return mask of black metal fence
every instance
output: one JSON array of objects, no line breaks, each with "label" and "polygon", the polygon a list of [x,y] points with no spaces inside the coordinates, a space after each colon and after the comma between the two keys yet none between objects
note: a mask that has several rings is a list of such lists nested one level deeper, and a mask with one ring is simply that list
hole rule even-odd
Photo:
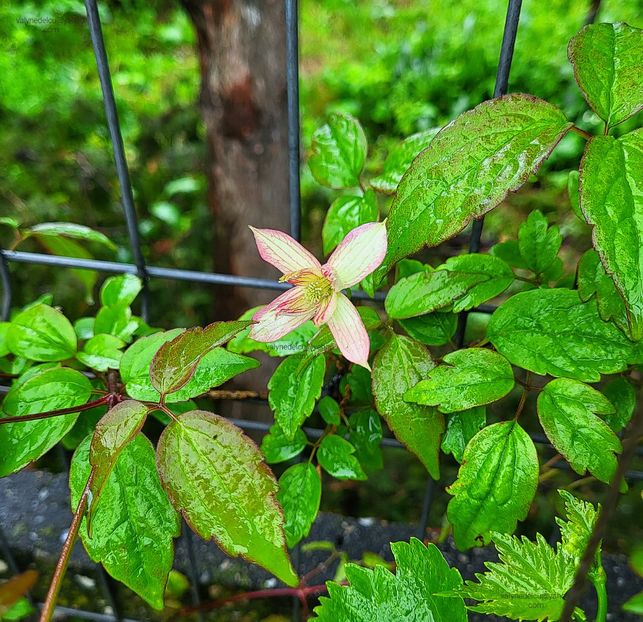
[{"label": "black metal fence", "polygon": [[[126,221],[133,263],[127,263],[47,255],[40,253],[0,250],[0,283],[2,287],[1,316],[8,320],[12,298],[10,264],[36,264],[59,268],[77,268],[109,273],[134,273],[143,280],[141,316],[147,321],[150,301],[148,284],[150,279],[165,279],[207,284],[277,290],[286,290],[287,284],[261,278],[166,268],[147,265],[142,249],[132,188],[124,148],[98,9],[96,0],[85,0],[87,19],[101,85],[106,116],[120,189],[124,215]],[[290,235],[299,241],[301,232],[299,99],[298,0],[285,0],[288,137]],[[506,94],[520,15],[522,0],[509,0],[508,4],[493,97]],[[98,566],[99,586],[113,613],[100,613],[57,606],[56,613],[61,616],[72,615],[79,619],[113,622],[136,622],[121,617],[108,577],[102,567]],[[189,529],[184,529],[186,549],[191,569],[190,573],[192,602],[197,608],[201,602],[192,535]],[[417,532],[422,539],[426,531],[436,483],[428,477]],[[11,573],[16,574],[20,570],[5,536],[0,527],[0,551],[6,560]],[[469,243],[469,252],[479,252],[483,223],[482,218],[473,222]],[[233,418],[233,423],[248,431],[268,432],[269,424]],[[460,314],[456,340],[458,347],[463,345],[468,312]],[[392,447],[403,447],[394,438],[383,438],[382,445]],[[318,438],[323,432],[319,429],[304,428],[310,438]],[[474,311],[491,314],[495,308],[489,305],[481,305]],[[542,435],[531,435],[537,444],[549,445],[548,440]],[[628,472],[629,479],[643,479],[642,472]],[[293,601],[293,620],[298,620],[298,600]],[[570,468],[562,461],[555,466],[562,468]],[[298,559],[300,554],[296,550],[293,558]],[[382,300],[384,295],[378,294],[376,300]],[[365,298],[363,294],[358,293],[356,297]]]}]

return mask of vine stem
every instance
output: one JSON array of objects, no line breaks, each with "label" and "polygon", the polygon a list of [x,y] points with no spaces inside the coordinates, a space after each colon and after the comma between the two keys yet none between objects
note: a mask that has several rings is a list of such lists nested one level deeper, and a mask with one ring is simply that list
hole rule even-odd
[{"label": "vine stem", "polygon": [[597,569],[589,574],[588,578],[593,585],[596,593],[597,601],[597,611],[596,613],[595,622],[606,622],[607,618],[607,602],[606,579],[606,575],[601,563],[600,555],[597,551],[596,558]]},{"label": "vine stem", "polygon": [[10,417],[0,418],[0,424],[11,423],[16,423],[41,419],[52,417],[65,415],[88,410],[103,405],[110,405],[113,398],[111,395],[106,395],[96,400],[90,401],[83,405],[31,414],[18,417]]},{"label": "vine stem", "polygon": [[74,545],[77,539],[81,523],[86,511],[90,492],[90,487],[93,481],[94,475],[94,469],[92,469],[78,504],[58,561],[56,565],[53,577],[40,616],[40,622],[50,622],[53,616],[56,603],[68,565]]}]

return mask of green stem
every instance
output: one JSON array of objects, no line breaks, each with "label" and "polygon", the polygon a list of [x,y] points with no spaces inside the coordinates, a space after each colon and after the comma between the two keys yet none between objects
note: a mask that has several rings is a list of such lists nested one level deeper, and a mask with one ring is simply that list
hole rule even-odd
[{"label": "green stem", "polygon": [[607,616],[607,602],[606,579],[606,575],[601,563],[600,553],[597,553],[596,565],[596,569],[589,574],[588,577],[595,589],[597,598],[597,611],[595,619],[595,622],[606,622]]}]

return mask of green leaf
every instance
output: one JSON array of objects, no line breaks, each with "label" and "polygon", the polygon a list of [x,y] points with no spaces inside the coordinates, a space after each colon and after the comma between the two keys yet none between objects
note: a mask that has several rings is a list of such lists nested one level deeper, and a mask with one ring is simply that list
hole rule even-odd
[{"label": "green leaf", "polygon": [[69,321],[60,311],[44,304],[37,304],[20,313],[12,319],[7,335],[7,343],[12,353],[18,356],[37,361],[60,361],[73,357],[76,352],[77,342],[73,327]]},{"label": "green leaf", "polygon": [[130,306],[133,302],[138,294],[142,289],[142,282],[138,277],[132,274],[122,274],[122,275],[110,277],[105,280],[101,288],[100,297],[102,305],[107,306],[115,306],[117,305]]},{"label": "green leaf", "polygon": [[593,226],[593,243],[600,256],[604,266],[625,301],[632,340],[643,339],[643,264],[640,260],[640,250],[643,246],[643,191],[641,187],[641,171],[643,167],[643,127],[618,139],[610,136],[593,137],[587,145],[581,165],[580,178],[580,205],[588,223]]},{"label": "green leaf", "polygon": [[9,227],[13,229],[19,229],[20,225],[19,221],[12,217],[4,216],[0,218],[0,225],[8,226]]},{"label": "green leaf", "polygon": [[312,174],[319,183],[326,186],[339,189],[359,186],[359,177],[364,165],[367,151],[367,141],[361,126],[357,120],[350,115],[335,113],[330,116],[328,123],[314,132],[312,140],[311,153],[308,163]]},{"label": "green leaf", "polygon": [[308,462],[302,462],[288,468],[279,479],[279,491],[276,496],[283,509],[285,520],[284,527],[287,543],[290,548],[296,546],[301,540],[307,536],[319,510],[321,495],[321,478],[316,468]]},{"label": "green leaf", "polygon": [[337,198],[331,205],[326,215],[322,230],[323,249],[324,255],[328,255],[344,238],[351,230],[363,224],[376,221],[378,217],[378,211],[375,193],[371,190],[367,190],[363,196],[355,196],[347,195]]},{"label": "green leaf", "polygon": [[383,464],[382,452],[380,446],[383,434],[380,418],[378,413],[371,409],[366,409],[352,414],[349,421],[350,435],[349,440],[356,450],[355,454],[360,464],[367,469],[376,470],[382,468]]},{"label": "green leaf", "polygon": [[332,582],[328,584],[329,597],[320,597],[320,604],[315,610],[319,622],[372,622],[376,621],[397,622],[466,622],[467,617],[465,605],[461,597],[445,593],[457,590],[462,584],[462,579],[457,569],[449,567],[438,548],[432,544],[427,546],[413,537],[409,543],[399,542],[390,545],[396,562],[396,575],[392,574],[386,567],[379,565],[371,570],[352,564],[346,564],[346,575],[350,585],[342,586]]},{"label": "green leaf", "polygon": [[[90,397],[92,388],[88,378],[76,370],[65,368],[53,368],[37,372],[21,383],[16,383],[4,398],[3,409],[6,416],[15,417],[84,405]],[[36,420],[0,425],[0,477],[16,471],[43,455],[65,436],[73,426],[78,416],[77,413]]]},{"label": "green leaf", "polygon": [[598,516],[598,510],[590,503],[584,502],[565,490],[558,491],[564,502],[566,520],[555,518],[560,528],[561,534],[561,550],[579,563],[583,555],[595,526]]},{"label": "green leaf", "polygon": [[634,414],[637,403],[637,396],[636,391],[630,382],[623,377],[616,377],[603,386],[602,392],[608,399],[614,407],[614,412],[605,414],[604,419],[613,431],[617,433],[624,428],[629,422]]},{"label": "green leaf", "polygon": [[[87,518],[83,518],[80,530],[80,535],[86,550],[93,561],[102,563],[105,569],[110,575],[130,588],[156,609],[162,609],[164,590],[174,557],[173,539],[180,534],[180,521],[161,486],[156,468],[154,448],[142,434],[138,434],[120,453],[104,487],[100,503],[94,511],[90,536]],[[72,508],[76,508],[91,471],[90,458],[90,440],[88,436],[74,453],[70,471],[70,485],[72,496]]]},{"label": "green leaf", "polygon": [[102,306],[96,316],[94,326],[95,334],[111,334],[125,341],[129,341],[138,328],[139,324],[132,316],[131,310],[128,306],[120,304],[112,306]]},{"label": "green leaf", "polygon": [[433,312],[442,309],[447,309],[457,312],[469,309],[502,293],[514,281],[514,275],[509,266],[502,260],[491,255],[469,254],[450,258],[445,264],[432,271],[421,271],[400,280],[389,290],[385,302],[385,308],[390,317],[398,320]]},{"label": "green leaf", "polygon": [[494,402],[508,394],[514,386],[514,379],[512,367],[505,358],[493,351],[482,348],[470,348],[452,352],[443,357],[444,363],[431,370],[427,379],[421,381],[404,394],[404,400],[430,406],[437,406],[441,412],[446,413],[460,411]]},{"label": "green leaf", "polygon": [[325,371],[325,358],[320,355],[308,360],[304,354],[286,357],[277,368],[268,383],[269,395],[269,404],[274,413],[275,421],[280,427],[288,439],[293,439],[296,432],[306,419],[313,411],[315,404],[321,393]]},{"label": "green leaf", "polygon": [[446,454],[452,454],[456,461],[461,463],[463,458],[465,448],[469,442],[486,424],[486,407],[476,407],[465,411],[455,412],[448,415],[446,431],[442,440],[441,449]]},{"label": "green leaf", "polygon": [[95,428],[98,422],[106,413],[108,409],[107,405],[102,405],[83,411],[82,416],[79,416],[71,430],[64,436],[61,442],[64,448],[71,451],[75,450],[88,434],[93,434]]},{"label": "green leaf", "polygon": [[612,279],[607,275],[598,255],[593,249],[589,249],[582,256],[578,264],[577,284],[579,296],[584,303],[595,295],[599,316],[605,321],[611,321],[625,333],[629,331],[627,314],[624,302],[621,296],[618,292]]},{"label": "green leaf", "polygon": [[358,459],[354,456],[355,448],[351,443],[337,435],[333,434],[323,438],[317,453],[317,459],[321,467],[334,477],[338,479],[343,479],[364,480],[368,478],[362,469]]},{"label": "green leaf", "polygon": [[155,389],[163,396],[176,392],[186,385],[194,374],[199,363],[205,355],[217,347],[225,343],[240,331],[250,325],[251,321],[234,321],[230,322],[215,322],[204,328],[197,327],[184,331],[170,341],[163,343],[153,358],[149,371],[151,382]]},{"label": "green leaf", "polygon": [[303,451],[307,444],[307,438],[304,432],[300,428],[296,431],[294,436],[291,441],[286,437],[279,426],[275,424],[270,427],[269,433],[263,437],[261,445],[261,450],[265,456],[266,462],[270,464],[282,462],[292,459]]},{"label": "green leaf", "polygon": [[434,408],[405,402],[404,395],[408,389],[414,386],[436,366],[425,347],[409,338],[392,334],[387,342],[376,355],[373,366],[373,390],[377,409],[397,439],[419,458],[434,479],[439,479],[439,457],[440,438],[444,430],[444,416]]},{"label": "green leaf", "polygon": [[88,522],[92,522],[100,498],[110,475],[119,456],[123,450],[136,436],[142,428],[149,410],[147,406],[133,400],[125,400],[112,408],[105,414],[97,424],[90,443],[89,462],[93,468],[94,474],[90,489],[92,495],[91,504],[88,509]]},{"label": "green leaf", "polygon": [[624,603],[622,607],[623,611],[634,614],[643,615],[643,591],[633,596]]},{"label": "green leaf", "polygon": [[101,334],[93,337],[86,342],[82,351],[77,354],[76,358],[85,365],[97,371],[105,372],[109,369],[118,369],[122,355],[121,349],[126,345],[124,341],[115,336],[106,334]]},{"label": "green leaf", "polygon": [[547,220],[539,210],[535,210],[530,213],[527,220],[519,227],[518,242],[519,250],[526,267],[537,275],[543,274],[556,260],[562,241],[562,237],[557,226],[548,227]]},{"label": "green leaf", "polygon": [[59,222],[51,222],[47,223],[41,223],[31,227],[25,231],[25,235],[32,235],[62,236],[78,240],[83,240],[96,243],[112,250],[117,250],[116,246],[107,236],[100,232],[83,225],[71,223]]},{"label": "green leaf", "polygon": [[614,474],[617,464],[615,453],[619,453],[622,448],[619,440],[607,424],[594,414],[607,414],[614,413],[614,407],[605,396],[591,387],[580,382],[565,378],[560,378],[549,382],[539,394],[537,402],[538,415],[543,428],[556,450],[562,454],[577,473],[583,475],[587,470],[598,479],[608,483]]},{"label": "green leaf", "polygon": [[524,259],[521,254],[518,242],[517,240],[508,240],[495,244],[490,250],[490,254],[501,259],[513,268],[524,269],[528,269]]},{"label": "green leaf", "polygon": [[643,55],[643,31],[623,23],[610,24],[602,23],[588,25],[569,42],[568,57],[574,67],[575,77],[589,105],[610,126],[617,125],[639,111],[643,105],[643,83],[640,78],[640,60]]},{"label": "green leaf", "polygon": [[555,551],[539,533],[535,542],[494,532],[493,541],[499,555],[500,562],[484,562],[488,572],[475,574],[478,582],[468,581],[460,591],[461,596],[481,601],[481,605],[469,606],[471,610],[482,613],[503,616],[516,620],[558,620],[564,605],[564,596],[571,586],[574,578],[575,566],[570,558]]},{"label": "green leaf", "polygon": [[8,322],[0,322],[0,357],[3,357],[11,353],[9,347],[7,338],[8,334],[11,324]]},{"label": "green leaf", "polygon": [[455,542],[461,550],[489,542],[491,532],[512,533],[518,521],[525,518],[537,488],[539,472],[538,456],[533,442],[527,433],[514,421],[495,423],[483,429],[467,444],[457,479],[447,490],[454,497],[448,504],[447,516],[453,526]]},{"label": "green leaf", "polygon": [[88,340],[92,338],[95,334],[94,330],[95,318],[91,317],[82,317],[74,322],[74,330],[78,339],[81,340]]},{"label": "green leaf", "polygon": [[541,100],[523,94],[513,94],[482,103],[474,109],[463,114],[443,129],[413,163],[400,183],[387,220],[389,246],[386,258],[376,273],[378,281],[388,272],[395,262],[421,249],[424,245],[435,246],[457,234],[473,219],[481,216],[502,202],[508,192],[518,189],[539,166],[572,125],[557,108]]},{"label": "green leaf", "polygon": [[615,326],[600,319],[595,302],[581,303],[575,290],[561,289],[539,289],[520,293],[505,301],[492,315],[487,331],[488,338],[500,353],[515,365],[541,375],[564,376],[587,382],[598,382],[601,374],[617,373],[626,369],[636,356],[633,344]]},{"label": "green leaf", "polygon": [[426,315],[400,320],[400,324],[409,335],[411,337],[424,344],[434,346],[444,345],[450,342],[457,329],[458,316],[451,312],[435,312]]},{"label": "green leaf", "polygon": [[180,510],[194,531],[206,540],[214,539],[228,555],[243,557],[262,566],[293,587],[298,581],[285,549],[284,520],[280,508],[275,499],[278,484],[263,461],[260,451],[241,430],[222,417],[203,411],[192,411],[182,415],[166,427],[159,441],[157,463],[162,482],[175,507]]},{"label": "green leaf", "polygon": [[348,373],[341,378],[340,385],[340,392],[344,397],[348,391],[349,399],[351,405],[359,404],[364,405],[370,405],[373,400],[371,371],[361,366],[353,365]]},{"label": "green leaf", "polygon": [[580,208],[579,191],[579,171],[575,170],[569,171],[567,187],[568,195],[572,210],[579,220],[584,223],[585,221],[583,214]]},{"label": "green leaf", "polygon": [[431,141],[440,130],[440,128],[431,128],[431,129],[409,136],[403,142],[392,149],[385,160],[382,173],[378,176],[370,180],[371,186],[377,190],[384,193],[393,194],[396,190],[404,174],[417,156],[422,151],[428,147]]},{"label": "green leaf", "polygon": [[325,422],[330,425],[338,426],[341,424],[340,407],[336,400],[327,395],[320,400],[317,406],[320,414]]}]

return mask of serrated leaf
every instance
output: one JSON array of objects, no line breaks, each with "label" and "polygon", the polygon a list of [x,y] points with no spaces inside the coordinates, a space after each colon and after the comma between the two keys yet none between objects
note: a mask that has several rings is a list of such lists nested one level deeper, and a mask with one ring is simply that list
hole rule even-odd
[{"label": "serrated leaf", "polygon": [[361,126],[357,120],[350,115],[335,113],[330,116],[328,123],[314,132],[312,140],[311,153],[308,163],[311,171],[316,180],[321,184],[335,189],[354,187],[359,186],[359,176],[364,165],[367,151],[367,141]]},{"label": "serrated leaf", "polygon": [[130,306],[133,302],[138,294],[142,289],[142,282],[136,275],[130,274],[124,274],[107,278],[103,284],[100,291],[100,297],[102,305],[107,306],[112,306],[119,305]]},{"label": "serrated leaf", "polygon": [[90,488],[92,495],[91,503],[88,509],[88,526],[90,525],[94,515],[104,488],[120,454],[128,443],[132,441],[140,431],[145,421],[149,409],[145,405],[133,400],[126,400],[112,407],[100,420],[97,424],[93,434],[90,446],[89,459],[90,464],[93,468],[94,474]]},{"label": "serrated leaf", "polygon": [[[174,557],[173,539],[180,534],[179,517],[172,507],[160,483],[156,469],[154,448],[143,435],[139,433],[120,453],[104,487],[100,503],[93,514],[91,536],[88,530],[87,518],[83,518],[80,529],[80,535],[87,552],[93,561],[102,563],[108,573],[134,591],[156,609],[162,609],[164,590]],[[72,508],[76,508],[91,471],[89,459],[90,438],[86,437],[74,454],[70,471],[70,485],[72,496]]]},{"label": "serrated leaf", "polygon": [[547,220],[539,210],[534,210],[529,215],[527,219],[519,228],[518,241],[519,250],[526,267],[537,275],[543,274],[555,261],[562,242],[562,237],[557,226],[549,227]]},{"label": "serrated leaf", "polygon": [[397,261],[421,249],[424,245],[435,246],[457,234],[473,219],[481,216],[499,204],[509,192],[518,189],[538,167],[569,129],[571,125],[559,109],[543,101],[523,94],[514,94],[488,101],[461,115],[440,132],[414,162],[401,181],[387,220],[389,246],[386,258],[376,274],[379,281]]},{"label": "serrated leaf", "polygon": [[320,605],[315,610],[319,622],[466,622],[467,616],[463,600],[457,595],[444,596],[445,592],[454,591],[462,585],[462,579],[456,568],[450,568],[437,547],[430,543],[427,548],[419,540],[412,538],[409,543],[399,542],[390,545],[396,562],[396,575],[392,574],[386,567],[379,565],[371,570],[352,564],[346,564],[346,576],[351,585],[341,586],[335,583],[328,583],[329,597],[320,597]]},{"label": "serrated leaf", "polygon": [[113,335],[104,334],[100,334],[89,339],[84,345],[83,350],[77,353],[76,358],[86,366],[97,371],[105,372],[109,369],[118,369],[120,364],[120,360],[123,354],[121,350],[126,345],[124,341]]},{"label": "serrated leaf", "polygon": [[302,462],[288,468],[279,479],[279,490],[276,497],[283,509],[285,521],[284,526],[287,543],[290,548],[296,546],[301,540],[307,536],[319,510],[321,495],[321,478],[316,468],[308,462]]},{"label": "serrated leaf", "polygon": [[628,318],[624,302],[617,290],[612,279],[607,275],[598,255],[593,249],[589,249],[582,256],[578,264],[577,280],[578,294],[583,302],[590,300],[595,293],[599,316],[605,321],[611,321],[627,334],[628,330]]},{"label": "serrated leaf", "polygon": [[350,231],[363,224],[377,221],[378,215],[378,209],[375,195],[372,190],[368,190],[361,196],[344,195],[338,198],[332,203],[325,217],[322,231],[323,249],[324,255],[328,255],[346,236]]},{"label": "serrated leaf", "polygon": [[35,235],[62,236],[78,240],[83,240],[96,243],[112,250],[116,250],[116,246],[107,236],[100,232],[83,225],[73,223],[59,222],[50,222],[46,223],[41,223],[31,227],[25,231],[25,235]]},{"label": "serrated leaf", "polygon": [[615,325],[600,320],[595,301],[582,304],[576,291],[561,288],[532,290],[515,295],[502,304],[492,315],[487,331],[488,338],[498,351],[513,364],[541,375],[564,376],[587,382],[598,382],[601,373],[609,374],[624,371],[637,356],[634,346]]},{"label": "serrated leaf", "polygon": [[263,438],[261,444],[261,450],[265,457],[266,462],[270,464],[282,462],[293,458],[303,451],[307,444],[307,438],[304,432],[299,428],[292,439],[288,439],[278,425],[272,425],[268,433]]},{"label": "serrated leaf", "polygon": [[535,542],[498,533],[493,533],[493,540],[500,558],[500,562],[484,562],[488,572],[475,574],[478,582],[467,581],[460,592],[463,597],[481,601],[479,605],[469,606],[469,609],[482,613],[504,616],[516,620],[558,620],[564,605],[564,596],[570,587],[574,578],[575,566],[570,558],[556,552],[539,533]]},{"label": "serrated leaf", "polygon": [[61,361],[74,356],[76,352],[77,341],[73,327],[69,321],[60,311],[44,304],[38,304],[23,311],[13,318],[7,334],[7,344],[12,353],[18,356],[37,361]]},{"label": "serrated leaf", "polygon": [[[35,372],[22,382],[16,383],[3,399],[3,410],[7,416],[14,417],[83,405],[87,402],[91,394],[92,387],[87,377],[75,370],[67,368],[53,368]],[[74,425],[78,413],[42,419],[0,425],[0,477],[18,470],[44,454],[65,436]]]},{"label": "serrated leaf", "polygon": [[240,331],[250,325],[251,321],[233,321],[231,322],[215,322],[203,328],[197,327],[189,329],[176,336],[173,340],[163,343],[153,358],[149,372],[152,385],[163,396],[176,392],[185,386],[193,376],[199,363],[206,354],[225,343]]},{"label": "serrated leaf", "polygon": [[636,391],[630,382],[623,377],[616,377],[603,386],[602,392],[608,399],[614,407],[614,412],[605,414],[604,418],[606,422],[615,433],[617,433],[624,428],[629,422],[634,414],[637,403],[637,395]]},{"label": "serrated leaf", "polygon": [[537,402],[538,415],[543,429],[558,452],[562,454],[576,472],[582,475],[587,471],[605,483],[610,481],[617,467],[616,453],[622,450],[620,441],[606,423],[595,415],[613,413],[614,408],[607,398],[591,387],[580,382],[565,378],[560,378],[549,382],[539,394]]},{"label": "serrated leaf", "polygon": [[317,454],[317,459],[320,466],[329,474],[338,479],[366,480],[367,478],[355,454],[355,447],[348,441],[337,435],[333,434],[324,437],[319,447]]},{"label": "serrated leaf", "polygon": [[403,319],[447,309],[457,312],[469,309],[502,293],[514,281],[514,275],[509,266],[502,260],[491,255],[469,254],[450,258],[445,264],[432,271],[421,271],[400,280],[389,290],[385,302],[385,308],[390,317],[397,319]]},{"label": "serrated leaf", "polygon": [[435,364],[424,346],[407,337],[392,334],[387,342],[377,354],[373,363],[372,384],[377,409],[397,439],[419,458],[433,479],[439,479],[439,455],[440,439],[444,429],[444,417],[435,408],[404,402],[405,392],[414,386],[434,368]]},{"label": "serrated leaf", "polygon": [[587,144],[580,171],[580,206],[587,222],[593,226],[593,244],[599,254],[607,272],[614,282],[625,301],[632,340],[640,340],[643,336],[643,264],[640,260],[640,250],[643,246],[643,191],[640,172],[643,168],[643,127],[617,139],[611,136],[593,137]]},{"label": "serrated leaf", "polygon": [[297,576],[293,570],[285,548],[284,521],[281,510],[275,499],[277,483],[254,443],[226,419],[205,411],[192,411],[182,415],[166,427],[159,441],[157,463],[162,482],[174,505],[183,515],[194,531],[206,540],[214,539],[229,556],[241,556],[264,567],[290,586],[297,585]]},{"label": "serrated leaf", "polygon": [[443,357],[443,363],[430,371],[427,379],[422,380],[404,394],[404,400],[430,406],[437,406],[441,412],[446,413],[460,411],[494,402],[508,394],[515,385],[512,367],[506,359],[497,353],[483,348],[470,348],[452,352]]},{"label": "serrated leaf", "polygon": [[371,186],[381,192],[391,194],[395,192],[403,176],[419,153],[429,146],[430,142],[440,130],[440,128],[433,128],[412,135],[407,138],[401,143],[392,149],[384,162],[382,174],[370,180]]},{"label": "serrated leaf", "polygon": [[325,371],[325,357],[319,356],[309,359],[303,354],[288,357],[277,367],[268,384],[269,394],[269,404],[274,413],[275,421],[280,427],[288,439],[292,439],[296,432],[306,419],[313,411],[315,404],[321,393]]},{"label": "serrated leaf", "polygon": [[456,461],[461,463],[463,458],[465,448],[469,442],[486,424],[486,407],[476,407],[471,409],[458,412],[454,412],[448,415],[446,429],[441,446],[442,451],[446,454],[452,454]]},{"label": "serrated leaf", "polygon": [[640,79],[640,60],[643,55],[643,31],[623,23],[610,24],[603,23],[588,25],[569,42],[568,56],[574,67],[575,77],[588,103],[597,114],[611,126],[617,125],[637,112],[643,105],[643,84]]},{"label": "serrated leaf", "polygon": [[539,472],[538,458],[533,442],[527,433],[514,421],[495,423],[483,429],[467,444],[457,479],[447,492],[455,497],[450,500],[447,511],[449,520],[453,526],[455,542],[459,548],[464,549],[489,542],[491,531],[512,534],[518,521],[525,518],[537,488]]},{"label": "serrated leaf", "polygon": [[400,320],[400,324],[408,334],[412,338],[426,345],[435,346],[444,345],[450,342],[457,329],[457,315],[451,312],[436,312],[425,315]]},{"label": "serrated leaf", "polygon": [[561,541],[560,546],[561,550],[579,563],[583,555],[595,526],[601,506],[597,509],[590,503],[582,501],[567,491],[560,490],[558,491],[564,502],[565,508],[565,519],[555,518],[561,532]]}]

